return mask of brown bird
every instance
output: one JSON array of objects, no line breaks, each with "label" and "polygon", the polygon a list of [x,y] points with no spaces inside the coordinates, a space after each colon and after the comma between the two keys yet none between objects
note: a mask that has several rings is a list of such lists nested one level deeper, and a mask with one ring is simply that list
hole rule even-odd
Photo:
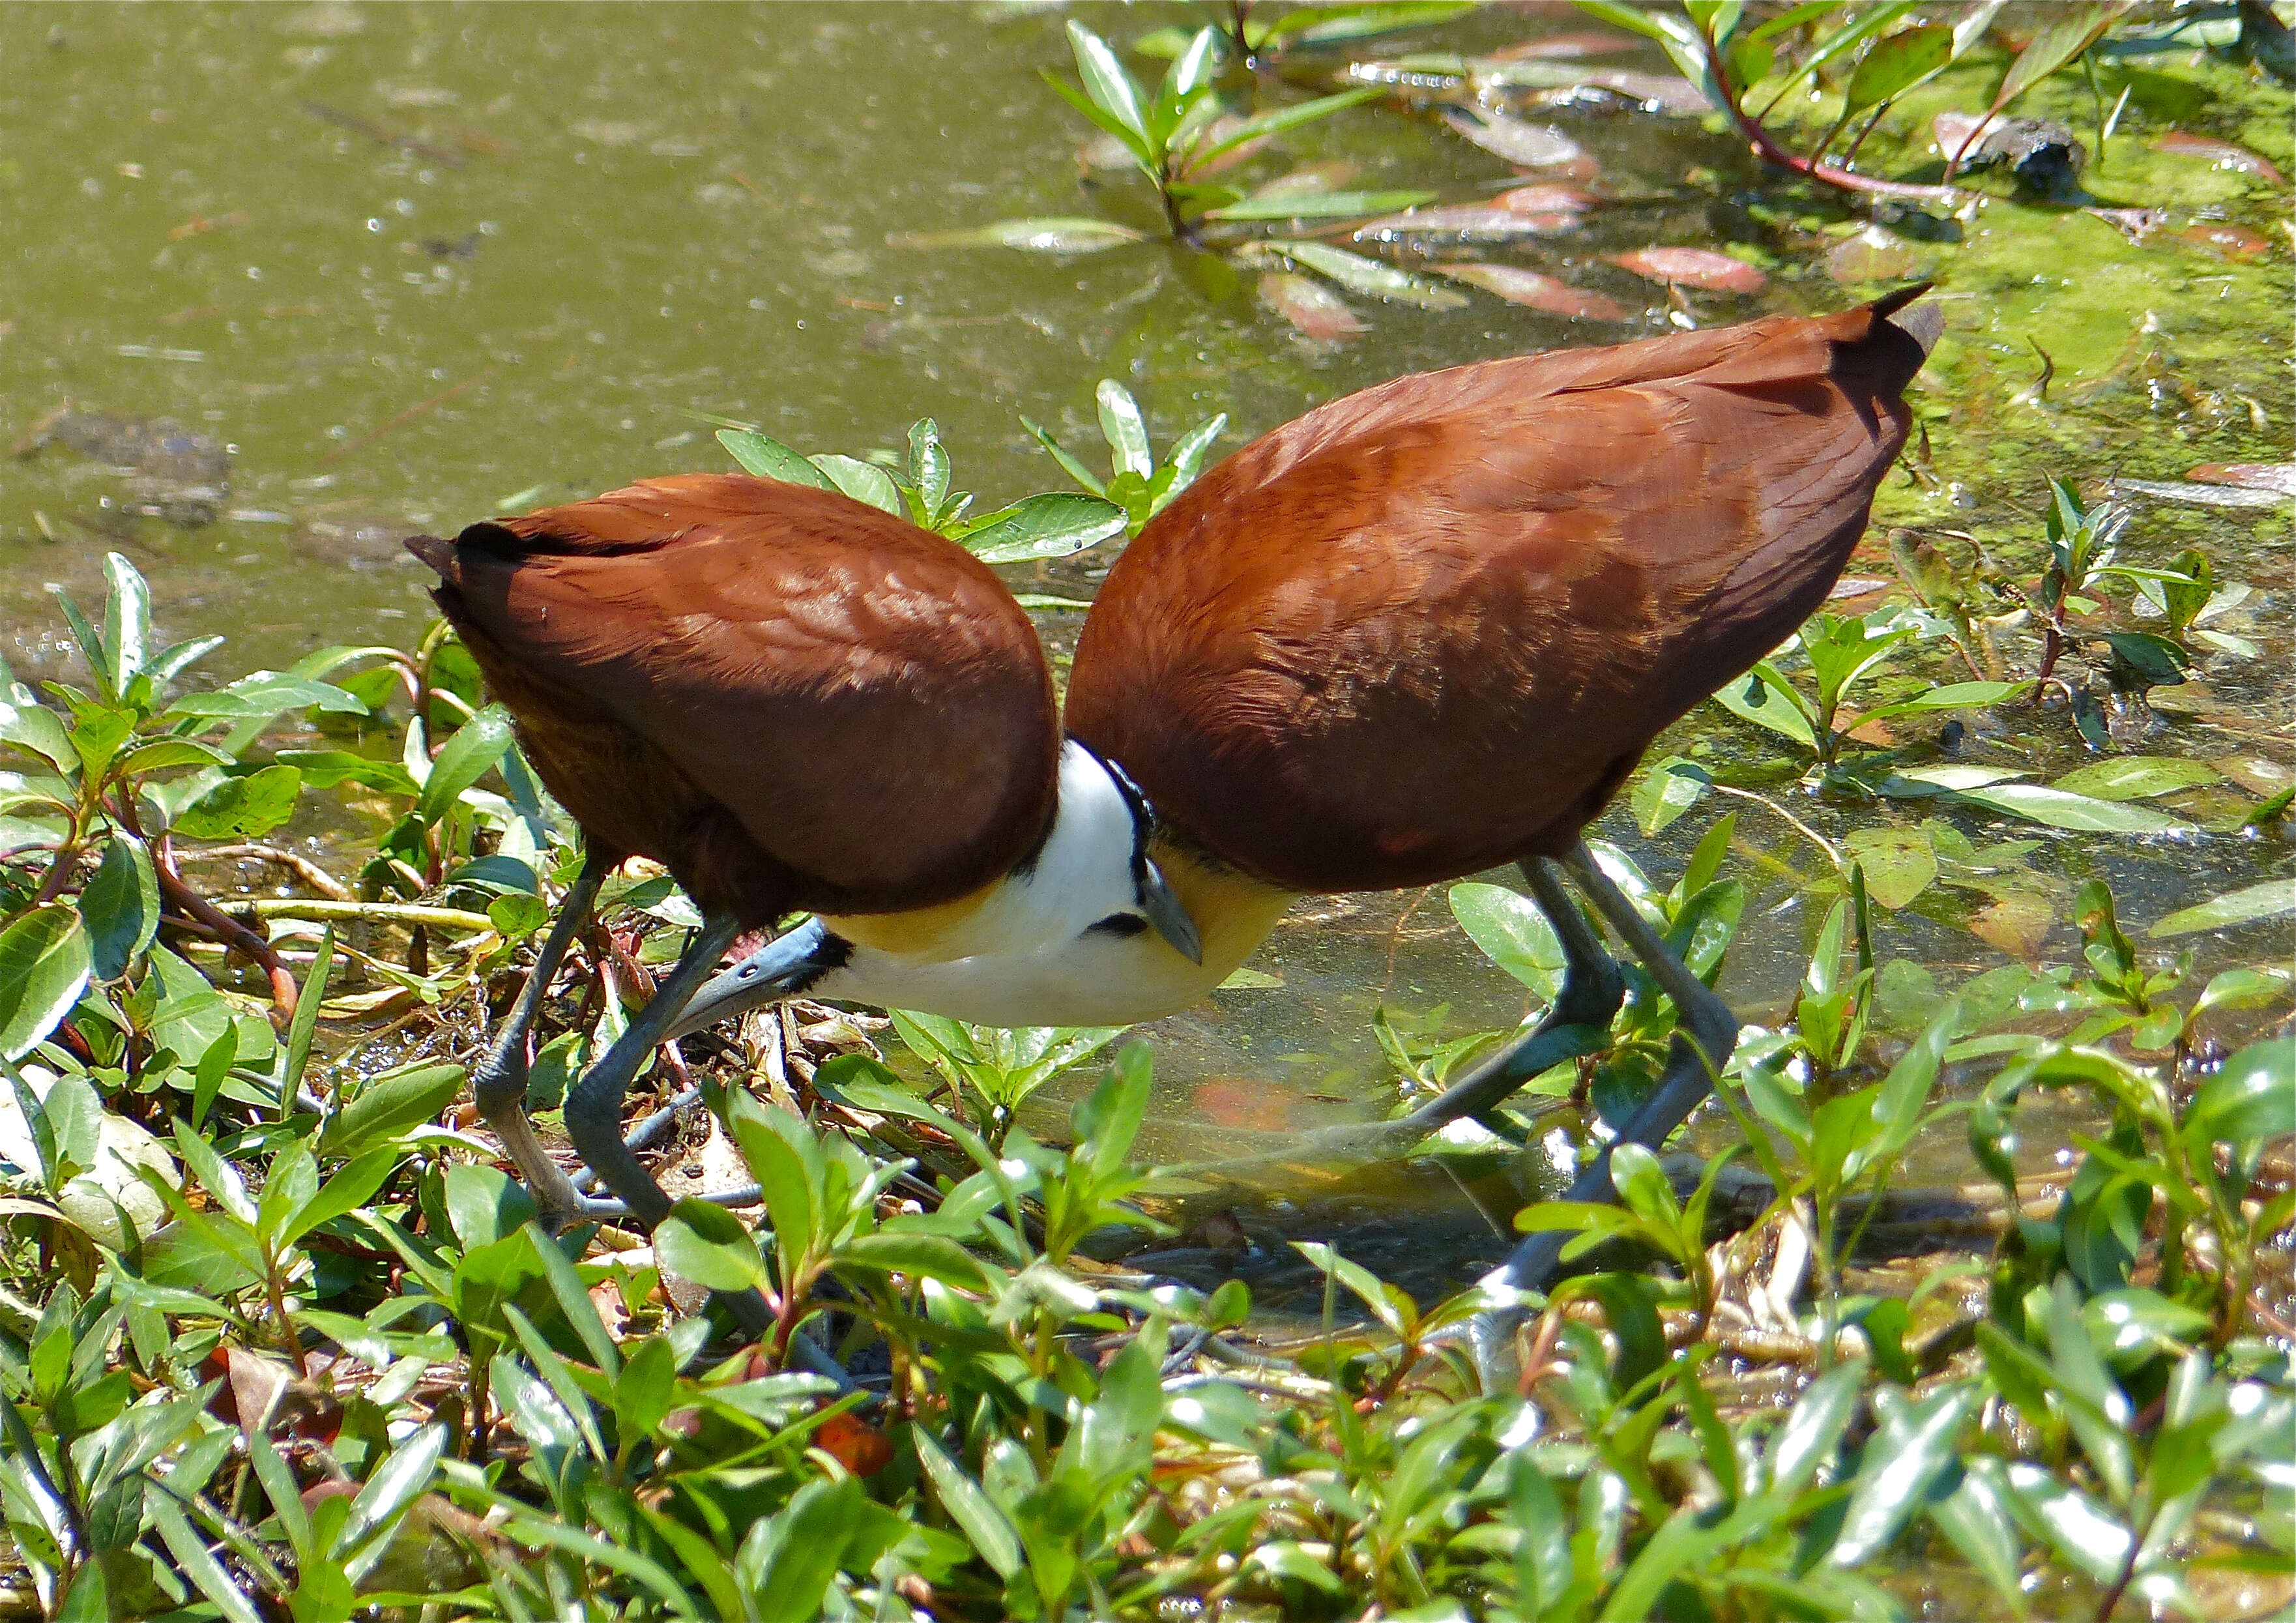
[{"label": "brown bird", "polygon": [[[1093,927],[1161,931],[1180,955],[1198,951],[1185,914],[1145,857],[1144,808],[1089,751],[1061,740],[1051,676],[1028,617],[992,571],[950,541],[839,494],[735,475],[692,475],[645,482],[590,500],[407,544],[442,578],[435,598],[511,712],[528,759],[586,832],[586,863],[522,996],[475,1077],[476,1099],[554,1223],[595,1209],[539,1146],[524,1115],[528,1030],[557,965],[605,875],[631,854],[662,861],[704,913],[706,926],[638,1021],[570,1093],[564,1116],[577,1147],[644,1223],[657,1223],[669,1204],[619,1135],[621,1097],[630,1078],[735,935],[801,910],[820,914],[819,947],[778,984],[786,996],[852,954],[893,949],[960,967]],[[1023,1024],[1028,1012],[974,994],[955,1004]],[[888,983],[915,1007],[939,1007],[931,992]]]},{"label": "brown bird", "polygon": [[[1569,953],[1564,988],[1544,1021],[1401,1125],[1416,1133],[1488,1107],[1606,1026],[1621,996],[1620,972],[1559,880],[1565,868],[1676,1004],[1685,1023],[1664,1078],[1621,1135],[1655,1146],[1702,1098],[1734,1043],[1736,1022],[1596,868],[1579,840],[1657,733],[1782,641],[1822,602],[1847,561],[1910,421],[1901,393],[1938,336],[1939,313],[1912,288],[1851,311],[1485,363],[1398,381],[1322,406],[1222,462],[1153,521],[1113,569],[1085,625],[1070,686],[1056,789],[1047,717],[992,684],[1005,718],[953,750],[1012,799],[1038,848],[941,835],[947,777],[907,779],[898,742],[918,730],[905,704],[949,727],[972,699],[951,672],[975,668],[922,642],[926,675],[806,732],[821,760],[779,753],[774,710],[711,689],[730,676],[746,695],[783,635],[737,620],[775,611],[767,588],[698,620],[656,607],[701,533],[775,581],[783,515],[805,512],[832,531],[849,571],[800,603],[846,626],[864,616],[824,606],[839,592],[863,600],[933,547],[898,520],[791,486],[724,480],[725,502],[756,506],[693,526],[671,502],[640,513],[651,488],[463,534],[442,603],[495,646],[477,655],[526,729],[543,779],[607,844],[654,855],[701,880],[695,860],[611,817],[629,775],[596,772],[588,754],[676,762],[704,801],[689,815],[742,827],[758,852],[779,853],[783,804],[865,817],[917,892],[825,874],[859,898],[814,903],[801,885],[696,896],[712,919],[775,898],[824,912],[693,996],[693,960],[733,933],[706,929],[644,1021],[648,1044],[796,991],[1007,1024],[1121,1023],[1179,1009],[1226,979],[1299,894],[1422,885],[1516,862]],[[1010,602],[947,587],[953,613],[1019,627],[966,647],[1037,684],[1043,665]],[[569,1129],[635,1209],[614,1122],[574,1123]],[[1552,1267],[1560,1236],[1536,1236],[1502,1273],[1506,1283],[1538,1284]],[[594,523],[588,510],[617,502],[634,515],[620,540],[538,541]],[[917,824],[979,859],[933,889]],[[1607,1153],[1570,1191],[1576,1200],[1610,1197]],[[705,776],[701,763],[760,750],[771,766]],[[545,701],[592,718],[589,734],[533,719]],[[889,656],[898,667],[920,631],[904,620]],[[474,607],[479,557],[499,583]],[[562,561],[599,559],[598,587]],[[865,868],[865,839],[836,848]]]}]

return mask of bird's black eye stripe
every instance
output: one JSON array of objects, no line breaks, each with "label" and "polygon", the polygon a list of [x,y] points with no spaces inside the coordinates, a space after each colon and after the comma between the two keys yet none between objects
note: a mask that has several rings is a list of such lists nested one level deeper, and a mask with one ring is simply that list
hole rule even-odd
[{"label": "bird's black eye stripe", "polygon": [[1086,935],[1102,934],[1121,939],[1140,935],[1150,928],[1149,921],[1140,914],[1120,912],[1108,915],[1088,926],[1083,933]]}]

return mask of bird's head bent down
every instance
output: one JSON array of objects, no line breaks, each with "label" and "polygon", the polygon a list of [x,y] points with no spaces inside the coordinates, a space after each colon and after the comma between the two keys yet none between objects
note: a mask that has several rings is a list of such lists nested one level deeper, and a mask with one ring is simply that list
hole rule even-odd
[{"label": "bird's head bent down", "polygon": [[891,914],[817,916],[704,987],[674,1029],[680,1035],[760,1004],[797,996],[925,1012],[993,1027],[1122,1025],[1181,1010],[1219,985],[1270,930],[1292,896],[1230,870],[1157,830],[1152,812],[1122,775],[1073,739],[1062,750],[1057,808],[1040,847],[991,886],[939,906]]}]

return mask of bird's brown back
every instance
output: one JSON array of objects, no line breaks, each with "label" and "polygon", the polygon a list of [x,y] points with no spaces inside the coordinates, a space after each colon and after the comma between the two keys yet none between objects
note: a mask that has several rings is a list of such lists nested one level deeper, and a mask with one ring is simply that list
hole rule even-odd
[{"label": "bird's brown back", "polygon": [[1029,620],[993,572],[952,542],[841,495],[737,475],[693,475],[650,480],[589,500],[466,529],[453,544],[424,537],[408,544],[445,578],[436,596],[512,714],[537,772],[601,849],[663,860],[702,906],[763,925],[786,911],[892,912],[944,902],[982,888],[1012,868],[1042,836],[1053,811],[1060,742],[1051,678]]},{"label": "bird's brown back", "polygon": [[1420,885],[1569,848],[1658,732],[1777,644],[1824,601],[1865,526],[1872,496],[1907,431],[1902,392],[1935,334],[1925,312],[1888,323],[1907,294],[1820,319],[1785,317],[1605,348],[1534,355],[1405,378],[1323,406],[1213,468],[1145,529],[1111,571],[1083,629],[1067,695],[1068,730],[1128,769],[1168,823],[1220,858],[1275,885],[1310,892]]}]

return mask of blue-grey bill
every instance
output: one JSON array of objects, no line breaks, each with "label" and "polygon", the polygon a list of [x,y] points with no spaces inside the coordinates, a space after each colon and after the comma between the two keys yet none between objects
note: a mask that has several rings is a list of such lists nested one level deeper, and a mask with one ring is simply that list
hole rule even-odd
[{"label": "blue-grey bill", "polygon": [[1170,945],[1192,963],[1201,965],[1202,949],[1199,930],[1177,895],[1152,861],[1143,864],[1140,888],[1143,914]]},{"label": "blue-grey bill", "polygon": [[752,1008],[800,995],[822,974],[843,963],[848,946],[832,936],[816,918],[789,930],[703,986],[666,1035],[665,1040],[681,1037],[734,1018]]}]

